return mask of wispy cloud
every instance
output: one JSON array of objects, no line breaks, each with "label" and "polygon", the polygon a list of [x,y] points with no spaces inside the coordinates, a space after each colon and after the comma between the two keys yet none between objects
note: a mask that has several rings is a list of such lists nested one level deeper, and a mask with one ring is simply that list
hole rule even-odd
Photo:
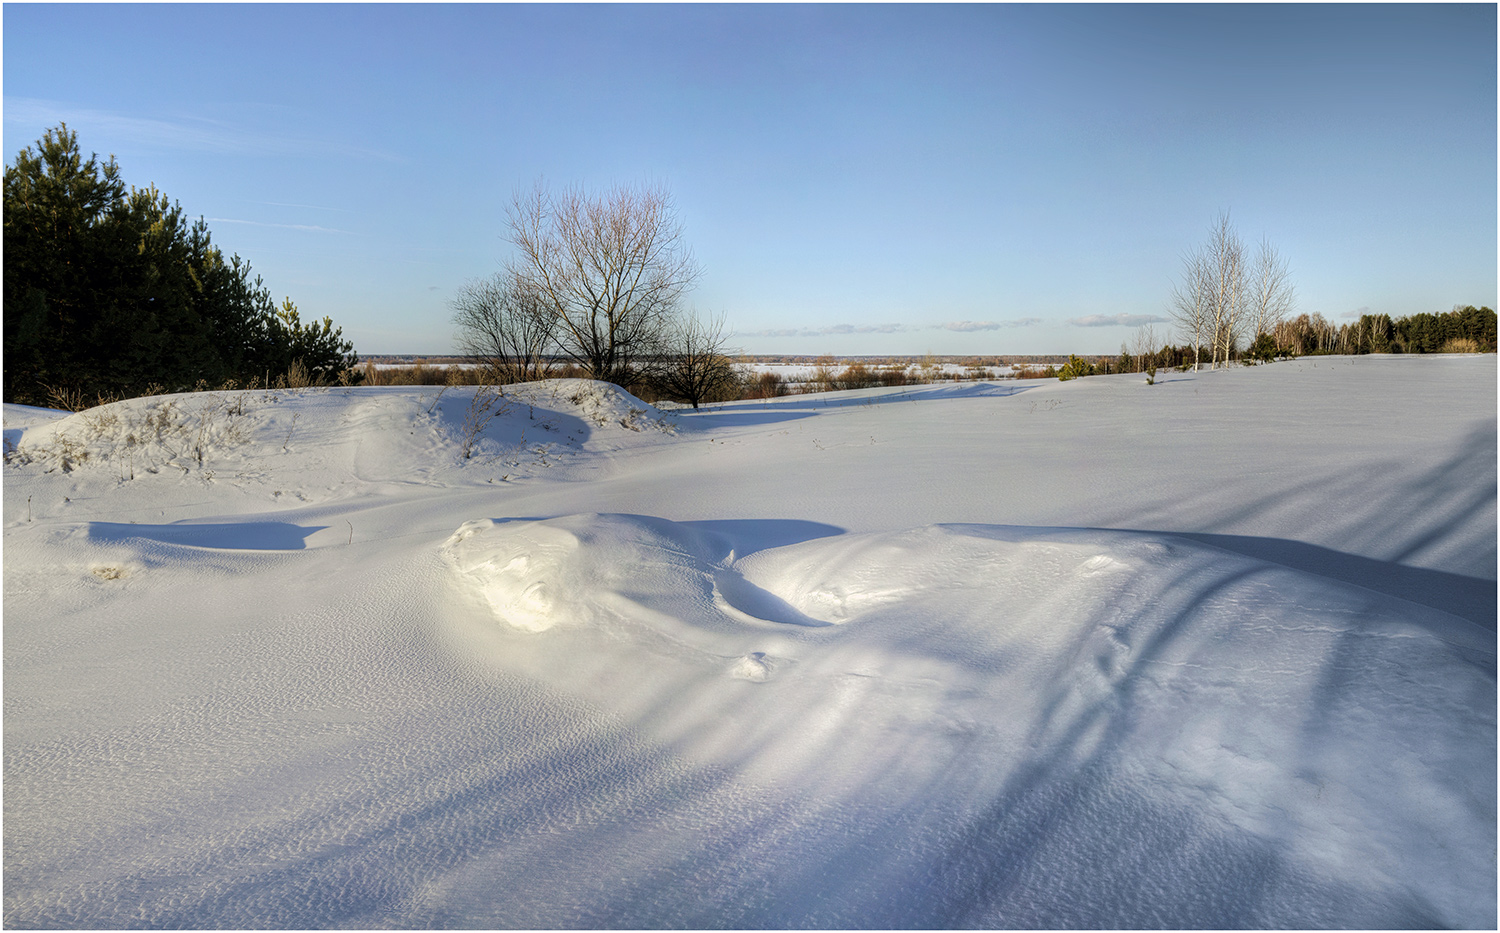
[{"label": "wispy cloud", "polygon": [[1367,305],[1350,311],[1345,312],[1339,316],[1345,319],[1357,319],[1363,316],[1371,313],[1371,309]]},{"label": "wispy cloud", "polygon": [[939,329],[957,332],[993,331],[1005,328],[1034,326],[1043,323],[1042,319],[1033,317],[1001,321],[984,321],[980,322],[970,321],[949,322],[933,325],[931,329]]},{"label": "wispy cloud", "polygon": [[167,149],[272,156],[349,156],[391,162],[402,161],[399,157],[387,153],[323,141],[249,129],[221,121],[193,118],[160,119],[85,107],[47,99],[5,97],[4,102],[4,121],[11,125],[50,128],[62,123],[79,132],[81,148],[88,152],[95,138],[135,143]]},{"label": "wispy cloud", "polygon": [[229,218],[211,217],[206,220],[212,223],[235,224],[278,229],[284,229],[320,233],[351,234],[351,231],[340,230],[316,225],[296,224],[272,223]]},{"label": "wispy cloud", "polygon": [[1116,326],[1133,327],[1151,324],[1170,323],[1171,319],[1157,315],[1129,314],[1122,314],[1112,315],[1092,315],[1068,320],[1068,324],[1080,327],[1111,327]]}]

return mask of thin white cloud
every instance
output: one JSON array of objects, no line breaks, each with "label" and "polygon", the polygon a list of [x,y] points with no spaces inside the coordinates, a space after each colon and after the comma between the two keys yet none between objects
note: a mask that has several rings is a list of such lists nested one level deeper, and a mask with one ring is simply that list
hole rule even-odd
[{"label": "thin white cloud", "polygon": [[50,128],[64,123],[79,134],[80,149],[91,152],[91,140],[98,137],[176,150],[280,156],[352,156],[383,161],[401,161],[398,157],[377,151],[245,129],[225,122],[195,118],[164,120],[84,107],[46,99],[5,97],[4,118],[6,124]]},{"label": "thin white cloud", "polygon": [[211,217],[206,220],[212,223],[239,224],[266,228],[283,229],[321,233],[350,234],[350,231],[341,230],[314,225],[296,224],[273,223],[227,218]]},{"label": "thin white cloud", "polygon": [[1112,315],[1092,315],[1068,320],[1068,324],[1080,327],[1109,327],[1116,326],[1133,327],[1151,324],[1164,323],[1170,323],[1172,319],[1156,315],[1130,314],[1121,314]]},{"label": "thin white cloud", "polygon": [[1034,326],[1043,322],[1041,318],[1030,317],[1003,321],[987,321],[979,322],[969,321],[949,322],[933,325],[931,329],[939,329],[957,332],[993,331],[1005,328]]},{"label": "thin white cloud", "polygon": [[1354,320],[1371,313],[1371,310],[1367,305],[1353,310],[1345,312],[1340,316],[1341,318]]}]

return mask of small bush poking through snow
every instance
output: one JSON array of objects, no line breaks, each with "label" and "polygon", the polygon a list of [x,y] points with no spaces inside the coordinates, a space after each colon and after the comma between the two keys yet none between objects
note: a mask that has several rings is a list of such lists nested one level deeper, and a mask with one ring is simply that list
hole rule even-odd
[{"label": "small bush poking through snow", "polygon": [[1069,360],[1057,374],[1057,378],[1061,381],[1065,381],[1075,378],[1097,374],[1097,368],[1092,364],[1074,355],[1070,355]]}]

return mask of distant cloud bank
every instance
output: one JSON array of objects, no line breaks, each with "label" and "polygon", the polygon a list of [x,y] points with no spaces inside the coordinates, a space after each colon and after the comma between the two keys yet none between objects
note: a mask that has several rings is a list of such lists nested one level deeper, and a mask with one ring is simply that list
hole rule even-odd
[{"label": "distant cloud bank", "polygon": [[1093,315],[1070,319],[1066,322],[1072,326],[1085,327],[1103,327],[1122,326],[1131,327],[1161,323],[1171,323],[1171,318],[1155,315],[1123,314],[1113,315]]},{"label": "distant cloud bank", "polygon": [[1004,328],[1032,326],[1043,323],[1042,319],[1032,317],[997,322],[993,321],[976,322],[972,321],[949,322],[932,326],[932,329],[939,329],[957,332],[970,332],[998,330]]}]

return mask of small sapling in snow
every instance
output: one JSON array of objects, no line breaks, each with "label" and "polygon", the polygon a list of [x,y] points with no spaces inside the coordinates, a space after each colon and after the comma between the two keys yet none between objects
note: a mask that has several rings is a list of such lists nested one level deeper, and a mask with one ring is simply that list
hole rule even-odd
[{"label": "small sapling in snow", "polygon": [[283,452],[289,452],[289,443],[296,426],[297,421],[301,412],[293,412],[290,426],[284,441]]},{"label": "small sapling in snow", "polygon": [[461,451],[464,460],[471,459],[475,448],[483,431],[493,419],[509,411],[511,404],[505,397],[502,389],[493,385],[481,385],[476,390],[466,411],[461,431]]}]

